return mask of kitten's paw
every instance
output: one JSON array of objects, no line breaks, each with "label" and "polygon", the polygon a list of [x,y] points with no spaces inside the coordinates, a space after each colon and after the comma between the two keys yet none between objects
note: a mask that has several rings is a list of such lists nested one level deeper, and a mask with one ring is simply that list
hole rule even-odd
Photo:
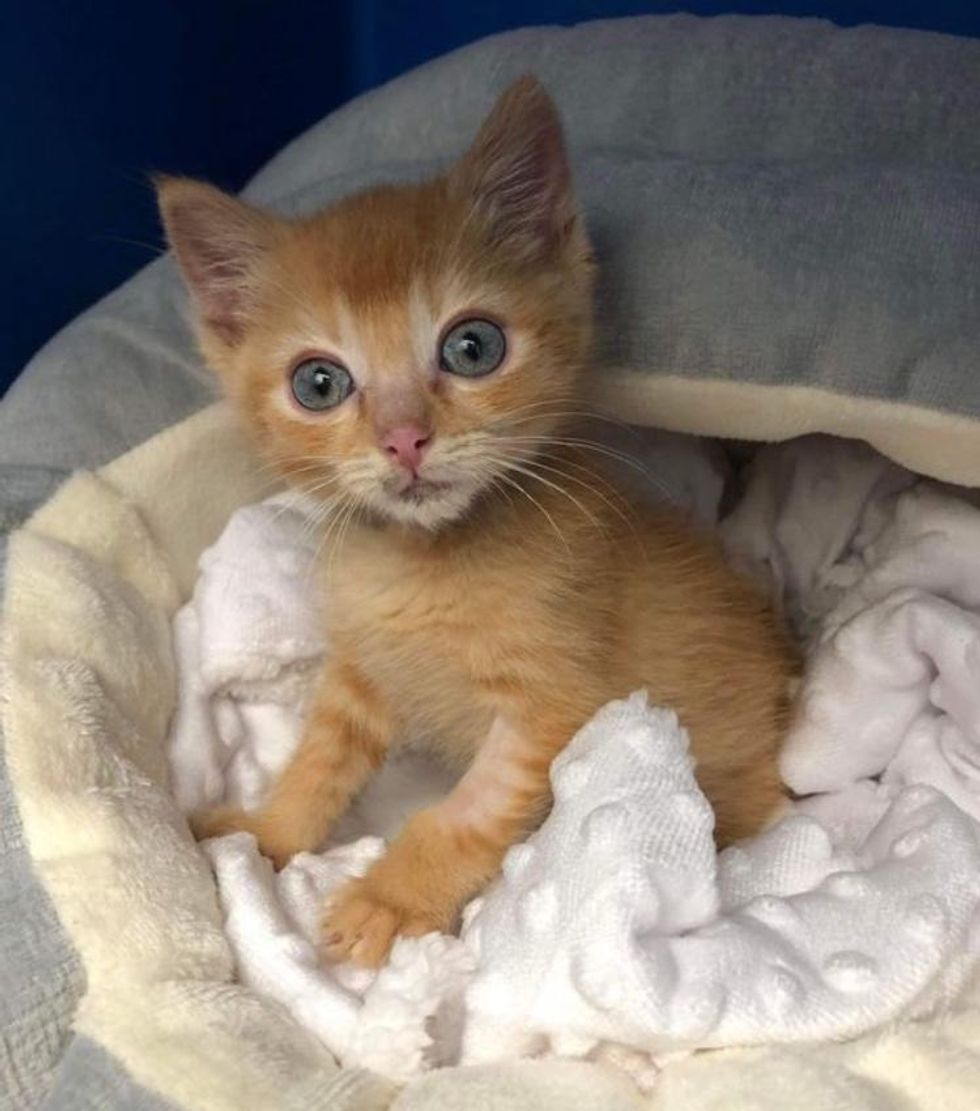
[{"label": "kitten's paw", "polygon": [[369,878],[350,881],[328,901],[321,926],[321,948],[327,960],[334,962],[349,961],[373,969],[384,963],[396,936],[420,936],[446,927],[431,915],[415,909],[398,906],[372,885]]},{"label": "kitten's paw", "polygon": [[271,827],[260,812],[249,812],[233,806],[218,806],[193,813],[188,819],[193,834],[198,841],[240,832],[251,833],[256,839],[260,852],[271,860],[276,870],[281,870],[295,854],[310,847],[304,844],[299,844],[288,836],[288,831]]},{"label": "kitten's paw", "polygon": [[247,832],[254,833],[254,816],[239,808],[228,806],[217,806],[194,812],[187,818],[195,839],[199,841],[238,832]]}]

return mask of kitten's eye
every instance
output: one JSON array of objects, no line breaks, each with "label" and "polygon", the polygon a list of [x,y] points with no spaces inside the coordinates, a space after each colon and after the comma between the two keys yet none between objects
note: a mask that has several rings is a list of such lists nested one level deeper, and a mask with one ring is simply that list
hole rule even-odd
[{"label": "kitten's eye", "polygon": [[322,358],[314,358],[301,363],[293,372],[291,386],[293,394],[300,405],[309,410],[320,411],[331,409],[342,403],[354,391],[354,383],[350,374],[343,366]]},{"label": "kitten's eye", "polygon": [[440,363],[444,371],[466,377],[479,377],[490,374],[500,366],[506,353],[506,341],[503,331],[496,325],[486,320],[474,319],[461,322],[453,327],[443,339],[440,355]]}]

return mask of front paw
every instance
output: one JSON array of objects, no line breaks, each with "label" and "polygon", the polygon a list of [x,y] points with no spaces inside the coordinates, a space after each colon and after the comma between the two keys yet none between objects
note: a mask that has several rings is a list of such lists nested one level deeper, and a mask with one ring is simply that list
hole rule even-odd
[{"label": "front paw", "polygon": [[218,806],[193,813],[188,819],[192,832],[198,841],[240,832],[251,833],[256,839],[260,853],[271,860],[276,870],[281,870],[295,854],[311,847],[292,838],[289,830],[274,825],[260,812],[249,812],[233,806]]},{"label": "front paw", "polygon": [[418,909],[396,904],[370,876],[350,881],[328,900],[321,926],[322,951],[328,960],[335,962],[351,961],[364,967],[377,968],[386,960],[395,938],[400,935],[414,937],[447,928],[447,924],[436,916]]}]

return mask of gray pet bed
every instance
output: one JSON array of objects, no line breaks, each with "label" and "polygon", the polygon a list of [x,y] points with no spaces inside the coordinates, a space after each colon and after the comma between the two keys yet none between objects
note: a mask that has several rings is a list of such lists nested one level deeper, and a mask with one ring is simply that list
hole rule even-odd
[{"label": "gray pet bed", "polygon": [[[434,1073],[398,1093],[378,1077],[341,1069],[277,1008],[236,986],[208,871],[167,795],[161,749],[174,698],[168,619],[190,590],[197,557],[234,509],[260,489],[251,458],[222,409],[208,409],[213,387],[192,349],[183,294],[169,259],[150,266],[56,337],[32,362],[0,408],[0,522],[10,535],[2,612],[4,653],[0,782],[0,1107],[304,1107],[800,1108],[973,1107],[980,1087],[980,1005],[970,999],[954,1014],[849,1043],[705,1054],[667,1066],[649,1098],[641,1099],[623,1075],[586,1063],[540,1062]],[[246,195],[289,212],[309,208],[369,182],[419,175],[457,155],[503,85],[527,70],[540,76],[565,114],[578,181],[602,265],[597,403],[620,417],[692,433],[776,440],[815,430],[862,438],[918,472],[980,486],[980,43],[934,35],[779,19],[669,17],[517,32],[477,43],[355,101],[296,140],[253,180]]]}]

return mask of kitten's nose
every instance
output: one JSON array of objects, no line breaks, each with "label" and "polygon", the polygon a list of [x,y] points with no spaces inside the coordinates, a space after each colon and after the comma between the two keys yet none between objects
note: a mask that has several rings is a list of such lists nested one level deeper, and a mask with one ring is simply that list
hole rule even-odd
[{"label": "kitten's nose", "polygon": [[426,450],[432,439],[431,431],[419,424],[408,424],[389,430],[382,439],[382,447],[385,452],[414,475],[418,470]]}]

